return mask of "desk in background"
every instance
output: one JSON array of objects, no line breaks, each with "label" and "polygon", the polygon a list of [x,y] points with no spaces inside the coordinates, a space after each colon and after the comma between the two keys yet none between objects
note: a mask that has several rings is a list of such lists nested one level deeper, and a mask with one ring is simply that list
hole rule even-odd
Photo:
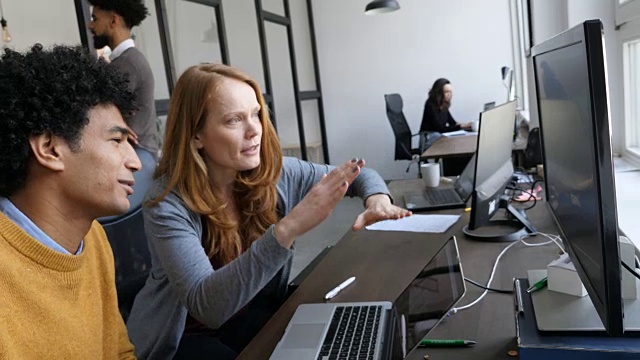
[{"label": "desk in background", "polygon": [[446,136],[442,136],[435,141],[421,156],[422,160],[435,159],[443,159],[447,158],[469,156],[476,152],[477,144],[477,134],[473,134],[469,135],[448,137]]},{"label": "desk in background", "polygon": [[[422,153],[421,158],[424,161],[431,159],[443,159],[444,163],[442,173],[446,176],[452,176],[459,175],[466,164],[471,157],[476,151],[477,147],[478,138],[476,134],[459,136],[451,136],[453,137],[442,136],[435,141],[427,150]],[[519,137],[512,143],[512,150],[513,154],[514,166],[522,166],[524,163],[524,153],[527,143],[527,138]],[[448,166],[447,162],[454,162],[462,157],[462,163],[450,164],[449,168],[456,167],[450,171],[447,170]]]},{"label": "desk in background", "polygon": [[[327,291],[350,276],[357,276],[356,282],[336,297],[333,301],[395,301],[406,286],[432,257],[438,247],[453,235],[457,236],[464,275],[482,283],[486,283],[496,257],[509,243],[483,243],[466,239],[462,233],[462,227],[468,223],[468,214],[459,209],[434,212],[446,214],[462,214],[462,218],[444,234],[371,231],[348,232],[316,267],[240,355],[238,359],[267,360],[283,334],[288,322],[299,304],[320,302]],[[446,359],[514,359],[506,354],[508,350],[518,350],[515,341],[514,305],[512,295],[490,293],[478,304],[448,318],[432,331],[429,338],[477,340],[478,344],[470,348],[419,349],[410,356],[408,360],[418,360],[428,353],[431,360]],[[516,244],[502,259],[492,286],[497,288],[512,289],[513,277],[525,277],[528,269],[543,268],[557,256],[557,247],[549,246],[531,248]],[[555,227],[545,205],[541,202],[528,213],[530,218],[541,231],[556,233]],[[389,188],[398,206],[404,206],[402,193],[422,188],[422,180],[391,181]],[[467,283],[467,293],[458,306],[463,305],[476,299],[483,291]]]}]

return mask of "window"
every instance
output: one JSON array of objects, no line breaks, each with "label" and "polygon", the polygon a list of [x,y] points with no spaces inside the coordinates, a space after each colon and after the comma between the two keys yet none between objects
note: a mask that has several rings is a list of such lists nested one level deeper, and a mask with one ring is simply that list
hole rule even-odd
[{"label": "window", "polygon": [[528,98],[526,72],[526,58],[530,56],[529,20],[528,7],[528,0],[510,0],[510,6],[511,26],[514,73],[511,75],[516,78],[512,85],[515,86],[515,97],[517,101],[517,108],[520,110],[528,110]]},{"label": "window", "polygon": [[631,40],[623,42],[624,89],[626,148],[633,155],[640,157],[640,39]]},{"label": "window", "polygon": [[616,15],[616,23],[619,27],[619,39],[622,51],[623,81],[624,103],[624,143],[623,156],[628,160],[640,167],[640,0],[615,0],[617,4],[617,12],[624,8],[624,16],[620,17],[620,11]]}]

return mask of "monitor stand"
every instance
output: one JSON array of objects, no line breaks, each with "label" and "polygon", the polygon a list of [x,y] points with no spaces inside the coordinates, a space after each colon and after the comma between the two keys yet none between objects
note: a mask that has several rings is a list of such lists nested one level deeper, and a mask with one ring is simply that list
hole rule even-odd
[{"label": "monitor stand", "polygon": [[[515,208],[509,203],[509,197],[505,196],[501,196],[499,203],[499,209],[504,209],[507,214],[507,219],[492,219],[486,227],[515,227],[519,229],[518,231],[502,234],[487,234],[486,231],[471,230],[467,224],[463,229],[463,233],[468,237],[475,240],[494,242],[511,242],[520,240],[525,235],[536,232],[535,228],[529,221],[523,211]],[[485,228],[485,226],[479,228]]]},{"label": "monitor stand", "polygon": [[[536,322],[539,331],[556,332],[589,332],[606,334],[604,327],[589,296],[579,297],[549,290],[545,288],[530,294],[534,310]],[[640,332],[640,300],[635,300],[624,300],[624,320],[625,332]],[[528,276],[529,284],[533,284],[546,275],[546,270],[528,270]],[[635,279],[639,296],[640,294],[640,280]]]}]

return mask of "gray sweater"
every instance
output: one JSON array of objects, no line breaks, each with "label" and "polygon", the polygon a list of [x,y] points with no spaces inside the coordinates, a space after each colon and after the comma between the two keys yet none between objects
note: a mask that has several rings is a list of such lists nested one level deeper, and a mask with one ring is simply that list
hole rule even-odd
[{"label": "gray sweater", "polygon": [[157,120],[154,96],[154,79],[150,65],[142,53],[136,47],[130,47],[110,63],[128,76],[130,90],[134,92],[138,109],[134,116],[129,119],[127,123],[136,134],[138,136],[139,146],[151,152],[157,158],[159,144]]},{"label": "gray sweater", "polygon": [[[183,333],[188,313],[210,328],[217,329],[258,294],[284,299],[294,250],[279,245],[273,233],[274,225],[245,252],[227,265],[214,270],[201,243],[203,229],[200,215],[189,210],[176,192],[172,192],[156,206],[144,208],[144,223],[152,260],[151,274],[136,298],[127,325],[130,338],[135,347],[136,356],[141,359],[173,359]],[[324,175],[335,167],[315,164],[285,157],[281,176],[277,184],[278,201],[277,211],[280,216],[286,216]],[[358,196],[363,198],[380,193],[389,194],[383,179],[373,170],[365,168],[348,189],[347,196]],[[163,179],[158,179],[147,193],[147,200],[154,197],[165,188]]]}]

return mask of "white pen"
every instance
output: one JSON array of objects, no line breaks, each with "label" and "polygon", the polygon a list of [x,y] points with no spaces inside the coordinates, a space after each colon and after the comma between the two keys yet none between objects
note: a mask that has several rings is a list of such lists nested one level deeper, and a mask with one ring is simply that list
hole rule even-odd
[{"label": "white pen", "polygon": [[330,291],[325,295],[325,300],[328,300],[336,296],[340,291],[344,289],[348,286],[355,281],[356,277],[351,277]]}]

